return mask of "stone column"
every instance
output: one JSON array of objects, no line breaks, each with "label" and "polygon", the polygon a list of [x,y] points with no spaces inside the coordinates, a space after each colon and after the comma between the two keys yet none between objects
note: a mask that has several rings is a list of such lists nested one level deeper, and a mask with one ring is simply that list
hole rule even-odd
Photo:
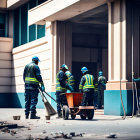
[{"label": "stone column", "polygon": [[130,82],[126,79],[127,75],[127,68],[126,70],[127,64],[127,59],[126,38],[127,34],[126,29],[126,0],[116,0],[112,2],[108,2],[108,17],[109,21],[108,22],[108,49],[108,67],[109,65],[108,72],[108,80],[104,94],[104,113],[107,115],[123,115],[124,113],[122,107],[120,93],[122,93],[123,102],[126,114],[127,115],[131,115],[132,113],[132,106],[133,102],[132,91],[132,83]]},{"label": "stone column", "polygon": [[56,21],[52,23],[52,27],[51,27],[53,39],[52,37],[52,91],[56,91],[55,90],[56,75],[59,70],[61,65],[65,63],[69,68],[69,70],[73,69],[71,68],[72,64],[72,31],[71,27],[72,28],[70,23],[68,22],[67,22]]},{"label": "stone column", "polygon": [[126,4],[125,0],[117,0],[113,2],[108,2],[108,41],[108,64],[109,68],[108,75],[108,82],[106,88],[108,90],[120,90],[120,80],[121,82],[121,88],[125,90],[125,89],[129,89],[131,88],[131,84],[127,82],[126,75]]}]

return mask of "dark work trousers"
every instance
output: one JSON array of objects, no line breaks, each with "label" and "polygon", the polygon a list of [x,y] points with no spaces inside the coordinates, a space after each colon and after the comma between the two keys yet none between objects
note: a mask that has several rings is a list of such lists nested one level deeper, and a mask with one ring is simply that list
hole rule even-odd
[{"label": "dark work trousers", "polygon": [[57,104],[58,102],[57,107],[57,112],[60,113],[61,112],[61,108],[58,104],[60,104],[61,106],[66,105],[67,105],[67,101],[66,96],[65,94],[62,94],[62,92],[56,92],[56,98]]},{"label": "dark work trousers", "polygon": [[36,113],[36,106],[38,101],[38,97],[39,91],[38,89],[31,90],[27,89],[25,91],[25,115],[29,115],[29,114],[31,110],[31,114],[35,115]]},{"label": "dark work trousers", "polygon": [[[56,101],[57,101],[57,111],[59,113],[61,112],[61,107],[59,105],[62,105],[62,98],[61,98],[61,95],[60,95],[62,92],[56,92]],[[58,104],[59,104],[59,105]]]},{"label": "dark work trousers", "polygon": [[98,107],[101,108],[102,108],[102,107],[104,104],[104,89],[98,89]]},{"label": "dark work trousers", "polygon": [[94,94],[94,90],[86,92],[83,93],[83,97],[82,101],[81,106],[93,106],[93,100]]}]

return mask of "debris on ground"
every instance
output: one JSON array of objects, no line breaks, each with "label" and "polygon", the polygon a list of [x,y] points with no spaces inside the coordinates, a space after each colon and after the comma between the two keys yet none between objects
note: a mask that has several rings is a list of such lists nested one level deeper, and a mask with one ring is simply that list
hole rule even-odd
[{"label": "debris on ground", "polygon": [[17,116],[13,116],[13,119],[16,120],[20,120],[21,115],[20,117],[19,115]]},{"label": "debris on ground", "polygon": [[0,131],[6,133],[10,133],[10,129],[9,131],[8,127],[3,127],[5,128],[0,129]]},{"label": "debris on ground", "polygon": [[4,122],[0,122],[0,129],[6,127],[10,128],[8,129],[13,128],[17,128],[18,125],[16,124],[7,123],[6,121],[2,121]]},{"label": "debris on ground", "polygon": [[10,134],[13,136],[18,133],[14,130],[11,130]]},{"label": "debris on ground", "polygon": [[117,135],[112,133],[107,136],[105,137],[108,138],[117,138]]},{"label": "debris on ground", "polygon": [[33,140],[35,139],[31,136],[33,135],[28,135],[27,139],[25,140]]},{"label": "debris on ground", "polygon": [[31,130],[30,126],[29,128],[28,126],[28,130]]}]

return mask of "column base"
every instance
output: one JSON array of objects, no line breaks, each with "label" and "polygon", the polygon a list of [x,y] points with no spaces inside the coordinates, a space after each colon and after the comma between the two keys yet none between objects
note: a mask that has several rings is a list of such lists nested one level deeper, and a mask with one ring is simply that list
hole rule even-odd
[{"label": "column base", "polygon": [[[124,114],[121,102],[120,94],[120,90],[105,90],[104,93],[104,114],[107,115],[112,115],[123,116]],[[133,101],[133,97],[132,90],[122,90],[122,97],[125,110],[127,116],[128,116],[132,115]],[[137,108],[136,95],[137,94],[133,94],[135,95],[134,100],[135,98],[134,103],[134,108],[135,108],[134,112],[136,113]],[[138,90],[138,100],[140,96],[140,90]]]}]

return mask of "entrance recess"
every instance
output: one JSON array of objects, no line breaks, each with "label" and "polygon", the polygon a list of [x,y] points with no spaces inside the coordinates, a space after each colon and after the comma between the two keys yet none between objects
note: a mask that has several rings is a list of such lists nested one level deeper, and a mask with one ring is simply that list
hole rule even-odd
[{"label": "entrance recess", "polygon": [[78,88],[79,84],[82,74],[81,73],[81,68],[84,66],[88,68],[89,69],[89,73],[94,75],[95,79],[95,83],[97,80],[99,71],[102,70],[105,77],[108,79],[108,7],[106,3],[105,5],[103,5],[88,11],[84,13],[72,18],[69,20],[72,24],[72,72],[75,77],[76,81],[76,88],[78,92]]}]

